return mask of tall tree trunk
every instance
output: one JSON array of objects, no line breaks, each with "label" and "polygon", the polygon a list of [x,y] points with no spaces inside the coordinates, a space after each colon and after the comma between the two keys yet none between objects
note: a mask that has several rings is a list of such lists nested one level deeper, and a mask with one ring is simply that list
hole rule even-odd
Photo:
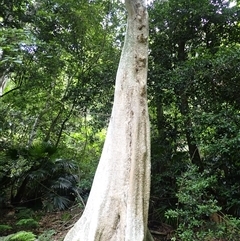
[{"label": "tall tree trunk", "polygon": [[150,132],[147,102],[146,82],[147,76],[148,36],[148,16],[144,0],[126,0],[125,2],[128,12],[127,31],[117,74],[116,81],[114,101],[112,113],[102,154],[95,176],[89,198],[83,214],[80,219],[69,232],[63,241],[146,241],[153,240],[147,228],[150,187]]}]

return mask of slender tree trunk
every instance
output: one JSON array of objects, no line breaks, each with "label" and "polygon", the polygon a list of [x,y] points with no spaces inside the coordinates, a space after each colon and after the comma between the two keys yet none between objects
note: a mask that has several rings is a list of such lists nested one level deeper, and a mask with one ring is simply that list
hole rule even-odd
[{"label": "slender tree trunk", "polygon": [[151,235],[147,228],[150,187],[150,132],[147,101],[146,83],[147,75],[148,37],[148,16],[144,0],[127,0],[125,1],[128,12],[128,19],[126,36],[117,74],[113,109],[101,158],[97,169],[87,205],[81,218],[68,233],[64,240],[67,241],[146,241],[153,240]]},{"label": "slender tree trunk", "polygon": [[182,93],[181,98],[181,106],[180,110],[182,115],[186,118],[184,122],[185,132],[188,146],[190,158],[192,163],[198,166],[200,171],[203,171],[203,166],[198,147],[196,143],[194,135],[192,129],[193,129],[192,124],[191,118],[189,116],[189,106],[187,97],[185,93]]},{"label": "slender tree trunk", "polygon": [[[184,90],[181,91],[177,90],[179,94],[180,98],[180,111],[182,115],[186,117],[185,122],[184,120],[185,133],[189,151],[190,158],[192,163],[198,166],[200,171],[203,171],[203,164],[200,155],[199,149],[196,143],[193,131],[192,130],[192,121],[189,115],[189,108],[188,97]],[[179,62],[186,61],[187,57],[186,50],[185,52],[186,43],[185,41],[181,41],[177,44],[179,45],[178,52],[178,58]]]},{"label": "slender tree trunk", "polygon": [[11,199],[11,203],[12,205],[16,205],[20,203],[25,193],[25,188],[26,190],[27,184],[28,184],[30,179],[29,176],[26,176],[23,180],[20,186],[17,191],[16,195],[14,196],[12,195]]},{"label": "slender tree trunk", "polygon": [[164,131],[164,114],[163,109],[162,98],[159,97],[156,101],[157,119],[157,124],[158,134],[160,141],[165,141],[166,137]]}]

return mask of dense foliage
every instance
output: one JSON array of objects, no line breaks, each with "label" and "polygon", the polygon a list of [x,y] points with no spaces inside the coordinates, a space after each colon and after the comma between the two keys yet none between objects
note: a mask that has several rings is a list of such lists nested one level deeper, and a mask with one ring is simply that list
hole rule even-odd
[{"label": "dense foliage", "polygon": [[[93,176],[99,158],[112,103],[116,71],[123,39],[125,14],[119,3],[108,1],[70,1],[56,0],[26,1],[4,0],[0,7],[0,185],[0,207],[11,205],[19,206],[44,207],[49,210],[57,208],[64,209],[76,201],[84,202],[90,189]],[[148,91],[152,130],[152,187],[150,207],[150,222],[168,222],[177,229],[175,239],[188,240],[195,233],[195,240],[208,240],[213,237],[226,238],[220,234],[227,233],[229,237],[239,237],[240,195],[240,155],[238,150],[240,143],[240,42],[239,2],[218,0],[155,0],[149,5],[150,23]],[[217,214],[226,219],[233,233],[224,231],[224,227],[207,226],[207,222],[220,224],[210,218]],[[204,228],[211,227],[211,233]],[[191,217],[191,221],[186,221],[187,217]]]},{"label": "dense foliage", "polygon": [[[239,143],[239,99],[238,94],[240,77],[239,73],[240,67],[240,45],[239,4],[233,4],[229,1],[198,1],[173,0],[169,1],[154,1],[150,10],[151,21],[150,58],[149,83],[150,89],[153,131],[152,140],[152,155],[153,171],[152,194],[154,198],[154,207],[153,216],[164,220],[164,213],[167,209],[176,210],[176,202],[185,208],[183,213],[176,211],[179,216],[179,223],[175,223],[182,230],[190,230],[195,233],[197,227],[204,228],[205,224],[197,222],[207,222],[206,218],[217,212],[218,208],[222,209],[222,214],[230,214],[239,217],[239,155],[237,150]],[[179,184],[185,172],[189,172],[189,166],[195,165],[199,173],[205,173],[206,178],[216,178],[216,182],[206,185],[207,190],[201,190],[201,179],[195,179],[195,189],[188,193]],[[190,197],[194,199],[194,205],[206,205],[205,209],[201,210],[200,215],[197,209],[192,206]],[[194,176],[192,174],[185,177],[186,185]],[[188,238],[181,236],[181,240],[190,240],[189,237],[193,237],[190,231]],[[185,194],[190,196],[181,201],[180,197]],[[203,240],[203,237],[197,236],[193,240]],[[216,202],[217,207],[208,202]],[[195,199],[197,189],[199,198]],[[192,221],[185,222],[187,217]],[[208,210],[212,208],[212,213]]]},{"label": "dense foliage", "polygon": [[[51,200],[57,207],[64,208],[69,201],[69,197],[74,193],[89,191],[102,144],[104,133],[103,129],[109,116],[116,68],[119,55],[119,46],[115,46],[114,42],[117,37],[115,33],[116,23],[115,16],[109,6],[101,2],[75,1],[66,3],[61,1],[6,1],[1,7],[1,57],[0,61],[1,67],[1,115],[0,119],[1,131],[0,137],[1,147],[1,170],[0,181],[2,189],[1,197],[7,201],[11,198],[11,204],[18,205],[31,200],[39,200],[43,204]],[[82,187],[78,191],[76,188],[80,178]]]}]

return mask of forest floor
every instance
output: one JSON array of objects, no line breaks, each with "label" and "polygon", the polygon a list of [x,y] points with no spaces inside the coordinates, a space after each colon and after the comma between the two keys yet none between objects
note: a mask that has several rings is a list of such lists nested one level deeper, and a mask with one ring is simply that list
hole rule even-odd
[{"label": "forest floor", "polygon": [[[0,230],[0,236],[6,236],[23,230],[26,231],[30,231],[38,236],[45,233],[45,238],[42,239],[45,241],[60,241],[64,238],[68,231],[73,225],[80,217],[82,213],[82,209],[77,205],[64,211],[47,212],[39,211],[32,212],[28,217],[23,217],[23,215],[18,215],[20,214],[18,210],[13,208],[9,209],[0,210],[0,225],[7,225],[12,228],[9,230]],[[25,225],[17,225],[17,222],[22,219],[26,219],[24,220],[30,219],[37,220],[37,227],[32,227],[31,223],[25,223]],[[30,209],[26,209],[20,212],[27,214]]]},{"label": "forest floor", "polygon": [[[52,241],[62,241],[66,235],[68,231],[80,217],[82,213],[82,209],[77,205],[69,209],[64,211],[48,212],[34,212],[34,219],[36,219],[38,223],[38,226],[34,228],[32,227],[22,226],[16,225],[19,220],[19,216],[15,209],[0,210],[0,225],[7,225],[12,227],[12,229],[7,231],[0,230],[0,236],[6,236],[17,232],[23,230],[27,231],[31,231],[39,237],[41,234],[45,234],[45,236],[37,240]],[[163,225],[154,226],[150,227],[150,229],[155,241],[165,241],[170,240],[169,235],[172,231],[171,227],[167,225],[161,224]]]}]

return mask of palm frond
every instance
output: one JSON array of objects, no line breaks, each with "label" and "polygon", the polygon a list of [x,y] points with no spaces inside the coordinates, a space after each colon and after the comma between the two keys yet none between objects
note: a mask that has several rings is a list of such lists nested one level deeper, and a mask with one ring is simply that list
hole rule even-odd
[{"label": "palm frond", "polygon": [[51,186],[52,189],[71,189],[72,186],[73,188],[73,183],[69,180],[68,179],[63,177],[59,177],[56,181],[55,180]]},{"label": "palm frond", "polygon": [[62,210],[68,207],[71,201],[69,200],[70,199],[64,196],[59,196],[57,195],[53,197],[53,205],[59,209]]}]

